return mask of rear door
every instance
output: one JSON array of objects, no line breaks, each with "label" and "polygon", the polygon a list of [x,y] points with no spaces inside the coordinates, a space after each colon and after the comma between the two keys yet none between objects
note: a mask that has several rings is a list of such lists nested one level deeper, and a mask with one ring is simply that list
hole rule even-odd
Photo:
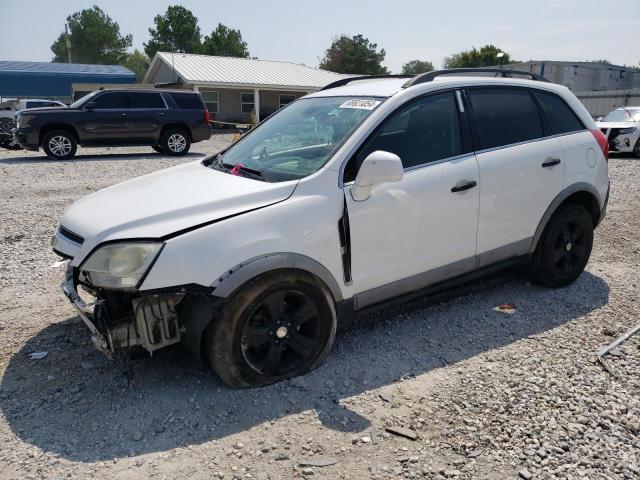
[{"label": "rear door", "polygon": [[468,96],[475,120],[476,154],[480,171],[480,196],[477,252],[483,265],[526,253],[530,247],[532,239],[539,222],[550,203],[562,189],[564,170],[562,146],[557,138],[552,136],[538,103],[529,89],[513,87],[478,87],[468,89]]},{"label": "rear door", "polygon": [[94,106],[90,109],[84,108],[78,124],[83,145],[119,145],[131,143],[128,127],[129,99],[127,92],[115,92],[105,91],[90,102]]},{"label": "rear door", "polygon": [[130,141],[137,144],[146,144],[155,145],[159,143],[159,139],[161,127],[166,118],[167,110],[167,106],[162,96],[159,92],[133,92],[129,92],[130,104],[130,110],[128,113],[128,122]]},{"label": "rear door", "polygon": [[[471,269],[475,253],[479,198],[478,179],[478,166],[463,125],[455,92],[449,91],[429,95],[410,101],[397,109],[372,135],[345,168],[345,193],[349,218],[351,249],[351,269],[357,309],[428,285]],[[376,186],[367,200],[359,202],[352,199],[350,192],[350,185],[365,157],[376,149],[391,152],[401,157],[405,171],[402,181]]]}]

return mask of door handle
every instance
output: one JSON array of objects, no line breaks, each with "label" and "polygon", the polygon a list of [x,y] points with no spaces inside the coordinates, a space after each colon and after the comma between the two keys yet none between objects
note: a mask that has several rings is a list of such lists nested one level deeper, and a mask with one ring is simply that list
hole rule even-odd
[{"label": "door handle", "polygon": [[157,115],[164,116],[165,115],[164,112],[157,112]]},{"label": "door handle", "polygon": [[125,116],[128,114],[125,113],[121,113],[121,116]]},{"label": "door handle", "polygon": [[465,183],[461,184],[457,184],[453,187],[451,188],[451,192],[455,193],[463,191],[468,190],[477,186],[477,182],[475,181],[468,181]]},{"label": "door handle", "polygon": [[543,168],[550,167],[557,165],[561,163],[561,159],[554,157],[548,157],[541,165]]}]

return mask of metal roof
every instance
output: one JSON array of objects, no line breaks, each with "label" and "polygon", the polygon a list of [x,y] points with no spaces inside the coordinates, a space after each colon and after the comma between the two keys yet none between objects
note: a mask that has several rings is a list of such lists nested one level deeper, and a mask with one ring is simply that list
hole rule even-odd
[{"label": "metal roof", "polygon": [[15,96],[64,97],[71,96],[72,92],[71,83],[99,83],[122,84],[135,82],[135,74],[127,68],[117,65],[95,65],[40,62],[0,61],[0,96],[6,97]]},{"label": "metal roof", "polygon": [[282,87],[300,89],[316,90],[334,81],[348,76],[299,64],[289,62],[230,57],[221,57],[193,54],[158,52],[154,58],[143,82],[153,83],[153,79],[162,63],[174,70],[176,74],[183,82],[191,84],[208,84],[220,86],[265,87]]}]

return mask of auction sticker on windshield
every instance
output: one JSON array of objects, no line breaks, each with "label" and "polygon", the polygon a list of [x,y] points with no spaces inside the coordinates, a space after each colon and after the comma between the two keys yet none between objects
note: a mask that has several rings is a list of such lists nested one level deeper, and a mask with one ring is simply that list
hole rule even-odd
[{"label": "auction sticker on windshield", "polygon": [[350,99],[341,104],[339,108],[346,108],[357,109],[372,110],[382,102],[378,100],[360,99]]}]

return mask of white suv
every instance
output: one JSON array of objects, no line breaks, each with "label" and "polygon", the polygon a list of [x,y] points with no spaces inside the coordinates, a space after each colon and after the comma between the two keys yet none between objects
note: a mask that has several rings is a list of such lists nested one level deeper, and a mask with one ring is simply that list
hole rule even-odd
[{"label": "white suv", "polygon": [[[534,79],[465,76],[466,70],[453,77],[451,71],[433,72],[410,78],[356,78],[342,80],[285,107],[221,154],[121,183],[81,199],[66,212],[53,239],[53,250],[71,260],[63,288],[91,331],[94,344],[107,354],[137,344],[150,351],[179,342],[207,363],[230,385],[242,387],[266,384],[310,371],[326,357],[334,340],[336,326],[387,302],[433,291],[490,270],[520,262],[527,262],[535,279],[555,288],[573,282],[585,268],[592,247],[593,229],[604,216],[608,195],[607,140],[578,99],[565,87]],[[89,292],[95,302],[82,299],[77,291]]]}]

